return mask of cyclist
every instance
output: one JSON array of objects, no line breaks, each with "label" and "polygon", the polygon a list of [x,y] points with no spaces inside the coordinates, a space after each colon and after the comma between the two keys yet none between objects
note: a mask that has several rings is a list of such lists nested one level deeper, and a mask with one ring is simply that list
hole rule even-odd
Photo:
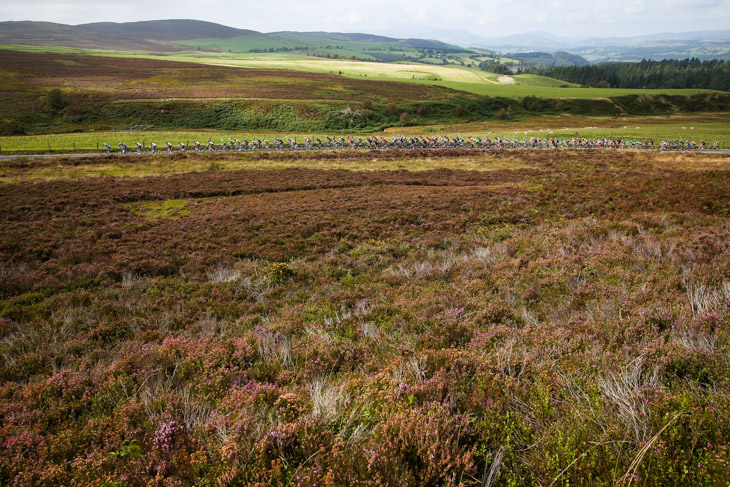
[{"label": "cyclist", "polygon": [[109,154],[112,152],[112,149],[110,145],[106,143],[104,143],[103,146],[104,146],[103,151],[104,153]]},{"label": "cyclist", "polygon": [[119,145],[120,150],[122,154],[126,154],[127,150],[127,145],[120,141],[118,145]]},{"label": "cyclist", "polygon": [[150,150],[152,153],[156,153],[157,151],[157,144],[153,142],[151,142],[150,145]]}]

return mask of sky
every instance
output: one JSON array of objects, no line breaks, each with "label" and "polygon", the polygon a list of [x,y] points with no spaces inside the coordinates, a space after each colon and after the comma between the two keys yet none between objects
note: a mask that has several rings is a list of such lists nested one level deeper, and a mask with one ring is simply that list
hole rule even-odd
[{"label": "sky", "polygon": [[425,0],[350,0],[346,1],[314,0],[301,1],[287,0],[244,1],[226,0],[211,1],[191,0],[127,0],[123,2],[107,0],[3,0],[0,4],[0,20],[24,20],[47,21],[74,25],[88,22],[109,21],[119,22],[183,18],[211,21],[234,27],[265,32],[285,30],[310,31],[361,32],[397,35],[399,31],[418,31],[424,28],[461,29],[483,37],[501,36],[533,31],[544,31],[561,36],[580,38],[642,35],[663,32],[681,32],[699,30],[730,29],[730,0],[451,0],[447,1]]}]

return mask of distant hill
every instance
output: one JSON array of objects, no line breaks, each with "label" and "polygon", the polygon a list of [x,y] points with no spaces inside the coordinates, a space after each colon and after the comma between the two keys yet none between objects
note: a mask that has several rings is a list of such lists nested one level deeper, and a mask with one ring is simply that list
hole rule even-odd
[{"label": "distant hill", "polygon": [[643,59],[683,59],[689,57],[695,57],[699,59],[730,59],[730,30],[714,30],[710,31],[696,31],[680,33],[660,33],[640,36],[579,39],[557,36],[547,32],[532,32],[502,37],[484,37],[477,41],[473,39],[468,45],[476,47],[486,47],[501,53],[528,52],[533,51],[550,52],[563,51],[582,56],[590,62],[615,61],[639,61]]},{"label": "distant hill", "polygon": [[180,19],[162,20],[119,23],[108,22],[84,24],[79,25],[75,27],[100,34],[147,39],[162,41],[171,41],[186,40],[198,38],[216,38],[223,39],[244,36],[262,36],[262,33],[250,30],[239,29],[204,21]]},{"label": "distant hill", "polygon": [[403,39],[363,33],[344,33],[322,32],[303,32],[283,31],[265,34],[271,38],[284,39],[295,38],[299,40],[308,40],[317,43],[329,41],[373,43],[415,48],[434,49],[458,52],[463,52],[464,48],[437,40],[431,39],[411,38]]},{"label": "distant hill", "polygon": [[240,36],[228,38],[199,38],[176,41],[193,49],[237,53],[256,53],[295,52],[299,55],[343,59],[353,59],[384,62],[422,62],[434,64],[452,64],[469,65],[477,62],[469,56],[488,56],[490,54],[431,39],[409,38],[397,38],[361,33],[279,31],[260,36]]},{"label": "distant hill", "polygon": [[576,66],[584,66],[590,64],[587,60],[580,56],[562,51],[552,53],[538,52],[509,53],[504,57],[520,61],[521,66],[526,65],[529,67],[553,67]]},{"label": "distant hill", "polygon": [[190,49],[175,42],[200,37],[227,38],[249,36],[263,36],[263,34],[250,30],[237,29],[209,22],[193,20],[160,20],[123,23],[105,22],[73,26],[47,22],[22,21],[18,22],[0,22],[0,44],[12,44],[46,46],[63,46],[75,48],[125,50],[139,50],[157,52],[166,52]]},{"label": "distant hill", "polygon": [[485,63],[485,57],[497,57],[497,53],[535,65],[547,66],[581,65],[585,62],[628,61],[695,58],[703,60],[714,59],[730,60],[730,30],[695,31],[680,33],[660,33],[640,36],[579,39],[557,36],[547,32],[537,31],[502,37],[484,37],[465,31],[403,25],[380,35],[364,33],[310,32],[289,31],[266,33],[230,27],[210,22],[185,19],[171,19],[120,23],[108,22],[84,24],[74,26],[47,22],[0,22],[0,44],[44,45],[119,50],[139,50],[155,52],[171,52],[190,49],[225,52],[262,52],[297,51],[311,55],[390,62],[407,61],[454,63],[453,53],[462,58],[463,65]]},{"label": "distant hill", "polygon": [[[384,51],[408,49],[415,50],[435,50],[443,52],[469,52],[469,50],[437,40],[414,38],[402,39],[362,33],[296,32],[278,32],[266,34],[251,30],[233,28],[215,23],[195,20],[172,19],[121,23],[107,22],[84,24],[74,26],[45,22],[0,22],[0,44],[43,45],[98,49],[127,50],[140,50],[160,52],[194,49],[240,52],[255,52],[283,50],[309,50],[316,54],[324,52],[336,45],[340,55],[357,57],[366,47]],[[403,55],[379,54],[381,58],[394,56],[400,60]],[[374,60],[378,58],[366,54],[364,58]]]},{"label": "distant hill", "polygon": [[94,49],[139,50],[156,52],[180,50],[184,48],[178,46],[168,45],[144,39],[110,33],[99,34],[98,32],[68,25],[46,22],[18,21],[20,22],[0,22],[0,44],[28,45],[39,46],[62,46],[75,48]]}]

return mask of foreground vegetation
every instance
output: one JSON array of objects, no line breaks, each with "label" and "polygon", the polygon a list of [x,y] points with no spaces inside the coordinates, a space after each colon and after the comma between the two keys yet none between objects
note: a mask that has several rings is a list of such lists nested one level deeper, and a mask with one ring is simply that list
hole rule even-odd
[{"label": "foreground vegetation", "polygon": [[[288,165],[289,169],[241,170],[207,156],[85,160],[84,164],[151,167],[146,177],[37,181],[0,184],[0,300],[0,483],[14,485],[584,485],[724,485],[728,482],[730,291],[730,164],[724,155],[552,151],[479,154],[443,151],[439,153],[312,154],[247,155],[237,163]],[[167,174],[162,166],[192,168],[208,163],[208,171]],[[19,161],[2,168],[18,172],[44,162]],[[382,171],[319,170],[307,168],[316,164]]]}]

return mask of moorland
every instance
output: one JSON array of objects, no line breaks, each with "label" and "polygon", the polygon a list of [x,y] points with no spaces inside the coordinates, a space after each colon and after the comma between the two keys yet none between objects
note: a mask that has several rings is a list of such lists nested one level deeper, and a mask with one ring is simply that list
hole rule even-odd
[{"label": "moorland", "polygon": [[[235,166],[218,165],[219,154],[97,158],[3,162],[18,182],[1,184],[0,393],[0,479],[7,484],[169,485],[721,485],[728,480],[728,354],[730,176],[727,155],[595,151],[413,152],[236,155]],[[148,169],[135,177],[68,178],[68,170],[79,164]],[[45,182],[24,171],[27,165],[43,165],[57,176]],[[191,172],[168,174],[168,166],[189,167]]]},{"label": "moorland", "polygon": [[[728,485],[730,454],[730,156],[722,151],[558,150],[354,150],[94,155],[101,143],[204,140],[236,136],[263,137],[323,134],[499,134],[516,136],[707,140],[730,144],[730,94],[708,90],[586,88],[538,75],[505,75],[463,65],[471,54],[448,52],[449,46],[390,39],[388,52],[436,56],[445,63],[383,62],[334,58],[332,52],[288,53],[217,52],[200,41],[219,31],[217,43],[264,42],[255,34],[198,25],[185,40],[173,28],[134,45],[125,26],[91,24],[72,32],[79,45],[63,45],[69,29],[53,27],[55,41],[27,34],[28,45],[5,46],[0,53],[0,156],[0,197],[0,485],[170,486],[207,485],[531,486]],[[94,50],[93,29],[109,31],[121,50]],[[351,52],[384,54],[382,44],[346,37]],[[307,39],[280,32],[296,45]],[[41,152],[78,152],[43,158]]]}]

